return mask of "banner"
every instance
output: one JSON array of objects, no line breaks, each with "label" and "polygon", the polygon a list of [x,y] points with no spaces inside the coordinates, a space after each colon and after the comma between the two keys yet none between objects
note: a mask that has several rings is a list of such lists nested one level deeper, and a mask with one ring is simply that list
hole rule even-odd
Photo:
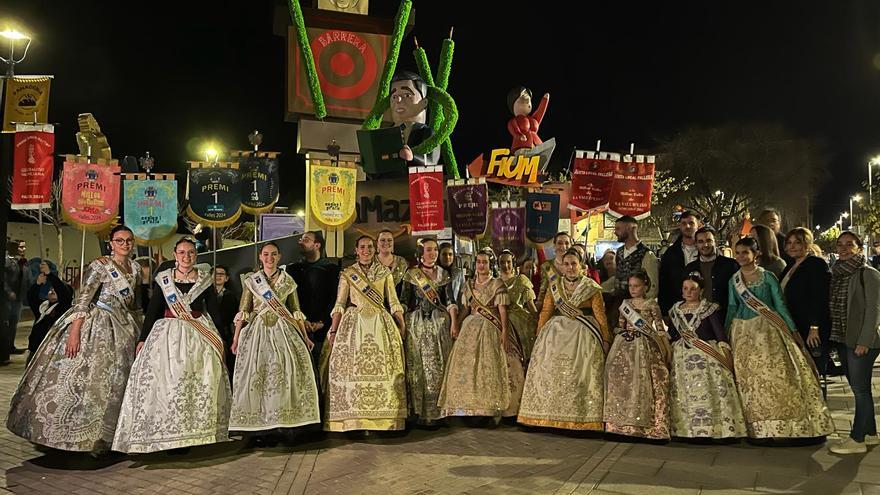
[{"label": "banner", "polygon": [[[332,117],[362,120],[368,115],[378,95],[379,83],[387,54],[390,36],[381,34],[365,33],[334,29],[306,27],[307,34],[315,61],[315,65],[328,114]],[[297,44],[296,28],[290,25],[288,35],[288,78],[286,103],[288,120],[295,118],[296,114],[314,114],[308,82],[304,69],[304,63]]]},{"label": "banner", "polygon": [[443,191],[444,183],[442,166],[432,166],[428,167],[410,167],[409,172],[409,192],[411,215],[412,235],[436,235],[444,229],[444,210]]},{"label": "banner", "polygon": [[491,245],[496,254],[505,249],[512,251],[518,259],[525,254],[525,204],[516,202],[510,203],[504,203],[493,203],[491,208],[492,224],[492,241]]},{"label": "banner", "polygon": [[117,218],[120,196],[120,168],[115,160],[110,161],[110,165],[101,163],[96,164],[75,162],[70,157],[63,163],[62,182],[62,210],[65,220],[79,228],[94,232],[102,230],[109,226]]},{"label": "banner", "polygon": [[357,169],[353,168],[315,165],[311,165],[309,171],[310,176],[309,193],[309,203],[313,218],[321,227],[329,229],[343,229],[350,225],[355,219],[356,187]]},{"label": "banner", "polygon": [[123,182],[124,198],[124,223],[131,229],[136,240],[141,244],[160,245],[177,232],[178,220],[177,180],[127,180]]},{"label": "banner", "polygon": [[14,150],[11,209],[16,210],[49,208],[52,202],[51,191],[54,168],[53,163],[54,143],[55,145],[54,126],[48,124],[38,125],[17,124],[14,142]]},{"label": "banner", "polygon": [[272,152],[259,152],[255,155],[251,152],[238,152],[233,154],[234,159],[238,160],[242,181],[241,194],[242,210],[250,214],[266,213],[272,210],[279,197],[279,180],[278,153]]},{"label": "banner", "polygon": [[12,122],[44,123],[48,122],[48,109],[51,81],[54,76],[14,76],[6,78],[5,99],[5,106],[3,114],[3,123],[2,132],[15,132],[15,127]]},{"label": "banner", "polygon": [[605,209],[608,205],[614,180],[614,175],[621,157],[618,153],[612,153],[576,150],[572,168],[572,174],[571,197],[567,208],[591,213]]},{"label": "banner", "polygon": [[650,216],[652,194],[655,166],[655,156],[635,155],[637,156],[625,155],[614,175],[614,182],[611,189],[609,204],[609,213],[616,217],[627,215],[640,219]]},{"label": "banner", "polygon": [[526,204],[526,238],[537,245],[551,241],[558,231],[559,223],[560,201],[559,195],[540,192],[531,192],[527,195]]},{"label": "banner", "polygon": [[237,162],[224,162],[212,164],[201,162],[189,162],[192,167],[189,172],[187,187],[187,198],[189,202],[186,212],[189,217],[210,227],[224,227],[233,224],[241,216],[241,174]]},{"label": "banner", "polygon": [[454,233],[458,236],[474,239],[482,236],[485,232],[487,227],[488,207],[488,188],[484,179],[471,179],[466,182],[462,180],[452,180],[447,182],[447,196],[450,222]]}]

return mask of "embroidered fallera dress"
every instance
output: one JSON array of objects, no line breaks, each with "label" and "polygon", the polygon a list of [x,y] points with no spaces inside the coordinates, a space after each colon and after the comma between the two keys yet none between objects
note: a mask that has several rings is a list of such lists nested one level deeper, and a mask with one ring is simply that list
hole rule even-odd
[{"label": "embroidered fallera dress", "polygon": [[735,438],[747,436],[740,399],[734,379],[731,351],[723,327],[719,306],[703,299],[696,308],[685,308],[684,302],[677,302],[670,310],[673,358],[670,381],[670,417],[671,433],[672,437],[695,438]]},{"label": "embroidered fallera dress", "polygon": [[501,344],[500,316],[497,307],[508,304],[507,289],[501,280],[492,278],[482,287],[476,287],[472,279],[465,288],[464,303],[470,307],[470,313],[463,322],[458,338],[454,343],[439,400],[440,412],[446,416],[479,416],[502,417],[515,416],[518,412],[524,380],[521,350],[514,331],[508,327],[509,351],[505,351]]},{"label": "embroidered fallera dress", "polygon": [[401,302],[407,312],[405,316],[407,336],[404,343],[406,363],[407,393],[410,411],[422,423],[429,423],[443,417],[437,404],[446,368],[447,360],[452,347],[450,311],[456,307],[452,294],[452,286],[448,271],[434,266],[430,279],[419,267],[409,269],[404,278],[401,298]]},{"label": "embroidered fallera dress", "polygon": [[[795,326],[784,304],[779,284],[772,273],[758,267],[760,277],[756,283],[747,283],[739,270],[731,280],[729,286],[728,328],[732,346],[736,383],[739,391],[749,437],[762,438],[818,437],[832,433],[834,429],[831,417],[822,395],[817,376],[808,357],[797,343]],[[756,312],[745,299],[755,297],[754,306],[763,305],[768,311],[764,314]],[[737,287],[737,280],[741,281],[742,288]]]},{"label": "embroidered fallera dress", "polygon": [[611,336],[607,326],[601,288],[595,281],[586,276],[582,276],[573,283],[554,276],[543,305],[539,322],[540,329],[527,374],[518,419],[521,424],[575,430],[604,430],[603,413],[605,386],[605,346],[610,344]]},{"label": "embroidered fallera dress", "polygon": [[398,430],[406,428],[407,407],[403,347],[401,336],[391,314],[404,311],[397,297],[391,272],[379,263],[375,262],[365,269],[356,263],[342,271],[336,302],[331,314],[342,314],[333,346],[329,351],[328,362],[327,417],[323,428],[328,431],[373,430]]},{"label": "embroidered fallera dress", "polygon": [[[670,351],[662,320],[660,309],[655,299],[641,300],[628,299],[621,304],[618,333],[610,349],[606,363],[606,391],[604,409],[604,417],[607,432],[623,435],[652,439],[670,439],[669,428],[668,397],[669,379],[668,362]],[[633,311],[638,314],[641,326],[637,327],[627,319],[626,314]]]},{"label": "embroidered fallera dress", "polygon": [[279,270],[273,281],[261,271],[248,276],[236,319],[247,323],[240,331],[233,385],[232,406],[229,431],[259,431],[277,428],[291,428],[320,422],[318,394],[310,353],[304,338],[304,315],[300,310],[295,282],[285,271]]},{"label": "embroidered fallera dress", "polygon": [[[7,425],[13,433],[34,443],[61,450],[88,452],[109,449],[112,442],[130,368],[135,356],[135,348],[142,320],[142,312],[135,289],[139,283],[140,266],[131,260],[126,272],[108,257],[96,259],[90,264],[82,287],[73,307],[51,328],[29,364],[11,401]],[[74,359],[66,358],[65,352],[71,322],[81,317],[85,318],[81,327],[80,351]]]},{"label": "embroidered fallera dress", "polygon": [[529,361],[535,343],[538,315],[528,310],[527,301],[534,301],[536,296],[531,281],[524,275],[515,275],[505,282],[507,290],[509,303],[508,308],[508,319],[512,330],[516,332],[519,341],[522,348],[525,361]]},{"label": "embroidered fallera dress", "polygon": [[164,270],[157,275],[141,338],[145,343],[132,366],[113,444],[113,450],[129,453],[145,453],[228,441],[228,431],[231,396],[230,384],[224,360],[223,342],[213,321],[221,321],[210,265],[205,264],[195,265],[198,276],[196,283],[174,281],[174,269]]}]

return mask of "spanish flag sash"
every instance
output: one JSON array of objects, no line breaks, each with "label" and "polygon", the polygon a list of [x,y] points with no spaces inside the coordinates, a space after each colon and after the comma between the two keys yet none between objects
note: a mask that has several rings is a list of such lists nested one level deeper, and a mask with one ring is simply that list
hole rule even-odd
[{"label": "spanish flag sash", "polygon": [[440,299],[439,289],[426,275],[419,267],[417,267],[412,269],[408,272],[421,294],[437,308],[444,311],[447,309],[443,306]]},{"label": "spanish flag sash", "polygon": [[369,279],[360,266],[356,263],[355,265],[351,266],[344,271],[346,277],[355,289],[365,296],[365,298],[369,301],[378,309],[385,310],[385,304],[384,295],[378,292],[372,285]]},{"label": "spanish flag sash", "polygon": [[173,281],[173,268],[157,274],[156,281],[163,293],[168,307],[175,317],[185,321],[200,334],[205,338],[218,354],[221,361],[225,360],[224,346],[218,334],[198,319],[194,318],[189,304],[189,300],[196,298],[211,285],[211,276],[209,271],[199,270],[199,279],[187,295],[183,295]]},{"label": "spanish flag sash", "polygon": [[599,326],[595,322],[591,320],[578,308],[567,301],[564,292],[558,272],[551,274],[549,281],[551,294],[556,308],[566,317],[576,320],[586,326],[600,344],[606,356],[610,348],[611,343],[607,341]]},{"label": "spanish flag sash", "polygon": [[[503,333],[503,327],[499,316],[490,308],[483,304],[475,294],[473,284],[473,280],[465,286],[467,300],[469,299],[471,307],[474,312],[488,321],[501,333]],[[514,352],[521,361],[524,359],[524,354],[516,332],[508,330],[507,334],[514,348]]]}]

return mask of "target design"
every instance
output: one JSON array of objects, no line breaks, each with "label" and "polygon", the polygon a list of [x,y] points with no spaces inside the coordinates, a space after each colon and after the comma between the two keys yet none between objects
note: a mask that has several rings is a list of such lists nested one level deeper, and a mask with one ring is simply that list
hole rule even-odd
[{"label": "target design", "polygon": [[319,35],[312,41],[311,46],[316,62],[316,67],[322,90],[325,95],[342,100],[350,100],[360,97],[369,91],[376,81],[378,68],[375,51],[369,42],[355,33],[343,31],[327,31]]}]

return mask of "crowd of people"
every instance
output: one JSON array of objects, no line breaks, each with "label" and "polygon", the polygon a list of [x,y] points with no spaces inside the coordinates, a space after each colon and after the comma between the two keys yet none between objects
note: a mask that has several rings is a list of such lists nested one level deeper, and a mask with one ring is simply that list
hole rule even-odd
[{"label": "crowd of people", "polygon": [[[764,443],[821,442],[835,430],[819,383],[835,350],[854,393],[856,409],[851,436],[829,447],[835,454],[860,453],[878,440],[871,389],[872,366],[880,353],[880,274],[862,255],[862,240],[850,231],[839,234],[833,267],[818,254],[810,229],[798,228],[780,235],[778,212],[766,211],[748,236],[736,241],[730,258],[720,252],[716,232],[691,211],[681,214],[677,238],[659,257],[638,238],[638,222],[630,217],[617,218],[614,231],[622,247],[589,264],[586,248],[561,231],[553,240],[555,256],[538,267],[508,251],[478,250],[467,267],[450,244],[425,237],[419,241],[414,265],[395,253],[393,232],[357,238],[354,263],[344,269],[324,255],[321,231],[303,233],[299,243],[303,259],[282,269],[282,252],[270,241],[259,249],[259,268],[245,277],[240,297],[228,288],[229,268],[196,263],[197,244],[185,236],[174,245],[174,265],[149,277],[131,257],[135,237],[125,225],[112,229],[109,254],[90,263],[77,296],[44,263],[31,291],[25,291],[24,268],[11,251],[7,256],[7,302],[13,307],[25,292],[36,318],[29,346],[29,364],[12,399],[6,426],[18,436],[50,448],[77,452],[174,453],[240,436],[257,446],[292,442],[296,432],[315,424],[330,432],[403,430],[409,425],[438,429],[451,417],[481,418],[488,425],[505,421],[531,429],[585,430],[662,441],[672,438],[726,440],[746,437]],[[0,352],[14,352],[9,342],[1,342]]]}]

